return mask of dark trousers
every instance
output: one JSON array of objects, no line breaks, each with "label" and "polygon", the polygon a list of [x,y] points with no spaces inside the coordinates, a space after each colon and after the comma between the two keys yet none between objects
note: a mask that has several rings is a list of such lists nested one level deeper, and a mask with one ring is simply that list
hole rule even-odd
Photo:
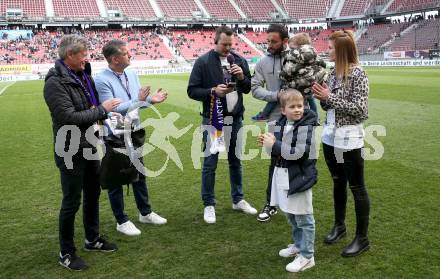
[{"label": "dark trousers", "polygon": [[276,163],[277,158],[271,158],[271,161],[269,167],[268,178],[268,182],[266,190],[266,204],[270,204],[271,196],[272,182],[273,174]]},{"label": "dark trousers", "polygon": [[85,232],[85,236],[88,241],[94,241],[99,235],[99,203],[100,189],[98,173],[99,165],[99,161],[88,161],[83,158],[74,161],[74,170],[69,170],[64,167],[60,167],[61,182],[63,197],[59,217],[59,239],[62,254],[71,253],[75,252],[74,235],[74,228],[75,216],[81,204],[81,192],[83,192],[83,223]]},{"label": "dark trousers", "polygon": [[[242,178],[242,167],[241,160],[236,155],[236,146],[238,144],[241,151],[241,142],[237,142],[239,129],[242,127],[242,117],[234,117],[232,125],[224,125],[227,126],[232,126],[230,135],[225,132],[225,143],[228,154],[228,158],[230,178],[232,203],[237,203],[243,199]],[[204,206],[212,206],[216,205],[214,192],[215,176],[219,153],[215,154],[211,154],[204,158],[202,172],[202,179],[201,194]],[[203,137],[204,145],[204,151],[209,153],[209,147],[207,146],[208,136],[209,138],[208,131],[204,131]],[[202,124],[206,125],[209,123],[209,119],[204,119]]]},{"label": "dark trousers", "polygon": [[[132,187],[133,193],[137,207],[139,211],[143,216],[147,215],[151,213],[151,207],[149,203],[149,199],[145,176],[141,173],[139,173],[139,180],[133,183],[132,182]],[[122,224],[128,221],[130,219],[124,211],[124,201],[123,190],[122,186],[120,186],[108,191],[109,200],[112,210],[118,224]]]},{"label": "dark trousers", "polygon": [[[323,144],[323,148],[325,160],[333,180],[334,187],[333,190],[335,221],[335,225],[341,225],[345,223],[347,196],[347,181],[354,198],[356,217],[356,235],[367,236],[369,219],[370,203],[364,180],[364,160],[361,155],[362,148],[344,152],[329,145]],[[338,157],[343,159],[343,162],[337,162]]]}]

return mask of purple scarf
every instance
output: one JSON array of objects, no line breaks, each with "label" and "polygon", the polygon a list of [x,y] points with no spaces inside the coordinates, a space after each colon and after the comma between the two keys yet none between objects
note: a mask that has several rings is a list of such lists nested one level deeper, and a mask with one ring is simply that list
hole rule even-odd
[{"label": "purple scarf", "polygon": [[95,96],[95,93],[93,89],[92,83],[90,79],[87,74],[83,71],[81,72],[83,80],[86,82],[87,88],[86,87],[80,79],[80,77],[69,67],[65,64],[63,60],[59,60],[62,65],[66,68],[69,74],[82,89],[84,93],[90,104],[90,105],[94,106],[98,106],[98,102]]},{"label": "purple scarf", "polygon": [[220,133],[216,133],[216,135],[221,134],[221,133],[223,129],[224,122],[223,111],[223,107],[219,97],[214,93],[211,93],[210,114],[210,124]]}]

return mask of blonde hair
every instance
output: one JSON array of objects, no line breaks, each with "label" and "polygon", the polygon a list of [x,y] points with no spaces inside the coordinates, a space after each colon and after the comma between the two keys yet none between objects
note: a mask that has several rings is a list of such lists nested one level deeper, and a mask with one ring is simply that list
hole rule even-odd
[{"label": "blonde hair", "polygon": [[294,44],[299,47],[307,44],[311,44],[311,39],[308,33],[302,32],[303,33],[298,33],[291,37],[288,42],[290,44]]},{"label": "blonde hair", "polygon": [[359,64],[357,47],[356,46],[353,33],[352,31],[340,30],[341,31],[336,31],[330,35],[329,40],[334,41],[335,54],[336,58],[335,63],[335,69],[337,78],[342,79],[346,82],[348,79],[349,72],[351,67]]},{"label": "blonde hair", "polygon": [[285,108],[286,105],[290,102],[295,100],[299,100],[302,102],[304,102],[304,98],[300,91],[297,90],[292,88],[289,88],[282,91],[281,92],[279,100],[281,108]]}]

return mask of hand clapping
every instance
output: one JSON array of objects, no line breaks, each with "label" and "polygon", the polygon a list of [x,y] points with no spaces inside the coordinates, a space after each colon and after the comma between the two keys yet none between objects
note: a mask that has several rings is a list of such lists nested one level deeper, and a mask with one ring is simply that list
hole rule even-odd
[{"label": "hand clapping", "polygon": [[266,133],[264,134],[260,134],[257,139],[257,141],[260,146],[264,146],[268,148],[271,148],[274,144],[276,141],[276,139],[274,135],[270,133]]},{"label": "hand clapping", "polygon": [[140,101],[145,101],[147,97],[148,97],[150,93],[150,88],[152,87],[148,86],[146,86],[142,87],[139,91],[138,98]]},{"label": "hand clapping", "polygon": [[325,82],[321,85],[317,83],[316,83],[312,86],[313,96],[317,99],[324,102],[328,99],[330,94],[330,90]]},{"label": "hand clapping", "polygon": [[151,102],[152,104],[161,103],[167,99],[167,97],[168,93],[161,88],[159,88],[156,92],[151,98]]}]

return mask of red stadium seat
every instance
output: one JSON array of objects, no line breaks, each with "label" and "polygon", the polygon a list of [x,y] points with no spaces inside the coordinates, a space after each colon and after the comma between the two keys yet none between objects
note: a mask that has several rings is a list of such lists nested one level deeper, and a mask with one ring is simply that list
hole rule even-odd
[{"label": "red stadium seat", "polygon": [[237,11],[228,0],[201,0],[202,4],[203,4],[210,14],[212,18],[225,19],[240,19],[241,17],[239,13]]},{"label": "red stadium seat", "polygon": [[96,1],[86,0],[77,0],[73,1],[67,0],[52,0],[55,14],[55,16],[62,17],[99,17],[100,15],[98,7]]},{"label": "red stadium seat", "polygon": [[3,13],[5,12],[7,8],[18,8],[23,10],[23,14],[26,16],[33,17],[44,17],[46,16],[45,5],[44,0],[3,0],[1,1],[0,2],[0,9]]},{"label": "red stadium seat", "polygon": [[125,0],[104,0],[105,6],[106,4],[107,9],[115,8],[121,11],[124,16],[131,17],[156,18],[156,16],[154,11],[148,1],[142,0],[133,0],[129,1]]}]

